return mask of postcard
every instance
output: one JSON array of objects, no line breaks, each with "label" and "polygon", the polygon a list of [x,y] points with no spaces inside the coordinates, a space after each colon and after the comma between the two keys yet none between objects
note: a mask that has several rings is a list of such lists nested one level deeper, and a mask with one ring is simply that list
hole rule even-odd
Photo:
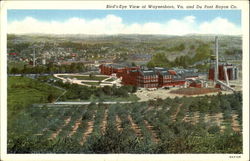
[{"label": "postcard", "polygon": [[245,161],[249,159],[249,32],[249,1],[243,1],[72,1],[3,1],[1,5],[1,161],[16,160],[155,160],[222,160]]}]

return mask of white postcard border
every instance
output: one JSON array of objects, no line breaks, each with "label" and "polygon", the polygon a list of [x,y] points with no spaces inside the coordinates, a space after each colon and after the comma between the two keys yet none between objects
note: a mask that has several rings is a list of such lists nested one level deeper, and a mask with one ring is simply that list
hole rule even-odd
[{"label": "white postcard border", "polygon": [[[59,1],[6,1],[1,3],[1,61],[0,59],[1,67],[1,77],[0,81],[1,85],[1,159],[5,161],[6,160],[60,160],[118,160],[168,160],[235,160],[249,160],[249,52],[249,1]],[[235,9],[240,9],[242,13],[242,21],[243,58],[243,91],[243,154],[102,154],[98,155],[86,154],[7,154],[7,83],[7,38],[6,34],[7,28],[7,10],[10,9],[101,9],[105,10],[108,4],[110,5],[115,4],[128,5],[133,4],[137,5],[154,4],[158,5],[169,4],[184,4],[189,5],[193,4],[198,5],[210,4],[227,5],[233,5],[238,7]],[[240,156],[240,158],[230,158],[230,156]],[[126,9],[130,11],[134,9]],[[236,8],[230,8],[231,10]]]}]

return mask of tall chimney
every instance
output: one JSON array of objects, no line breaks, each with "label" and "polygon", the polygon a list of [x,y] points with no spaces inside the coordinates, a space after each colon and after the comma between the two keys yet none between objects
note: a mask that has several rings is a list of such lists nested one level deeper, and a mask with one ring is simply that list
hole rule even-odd
[{"label": "tall chimney", "polygon": [[218,61],[219,57],[218,59],[219,55],[218,57],[218,38],[216,35],[215,40],[215,51],[216,59],[215,66],[215,70],[214,75],[215,73],[214,78],[214,80],[217,81],[218,79],[218,73],[219,75],[218,68],[218,64],[219,66]]}]

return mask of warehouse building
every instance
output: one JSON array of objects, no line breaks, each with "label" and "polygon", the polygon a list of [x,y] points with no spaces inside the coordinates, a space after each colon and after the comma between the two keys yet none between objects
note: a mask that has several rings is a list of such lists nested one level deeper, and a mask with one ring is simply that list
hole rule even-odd
[{"label": "warehouse building", "polygon": [[115,75],[119,78],[128,72],[128,71],[133,70],[139,69],[141,67],[133,66],[126,65],[116,64],[102,64],[99,66],[100,72],[101,74],[108,75],[117,74]]},{"label": "warehouse building", "polygon": [[114,74],[118,75],[116,76],[120,78],[122,78],[122,84],[127,85],[131,85],[140,87],[145,88],[152,88],[171,87],[182,86],[186,86],[187,80],[192,79],[196,79],[198,78],[198,74],[192,71],[183,69],[179,69],[177,70],[164,68],[156,67],[152,69],[149,69],[137,67],[131,67],[113,64],[108,64],[110,65],[102,65],[100,66],[100,70],[101,74],[109,75]]}]

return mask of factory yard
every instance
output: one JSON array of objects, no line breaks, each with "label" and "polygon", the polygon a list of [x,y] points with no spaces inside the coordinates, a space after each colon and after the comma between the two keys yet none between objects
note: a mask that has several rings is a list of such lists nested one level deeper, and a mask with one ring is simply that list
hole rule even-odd
[{"label": "factory yard", "polygon": [[[174,88],[166,89],[162,88],[149,90],[145,88],[142,88],[140,89],[135,93],[136,95],[140,100],[141,101],[146,101],[154,99],[164,99],[169,98],[182,97],[184,96],[189,97],[193,97],[209,95],[209,96],[216,95],[220,92],[223,94],[231,94],[234,92],[230,91],[222,90],[215,88],[184,88],[172,87]],[[237,85],[239,86],[235,86],[236,91],[241,91],[241,86]],[[205,93],[197,93],[199,92],[203,92],[205,89]],[[180,91],[182,92],[179,92]]]},{"label": "factory yard", "polygon": [[200,95],[212,93],[216,93],[221,91],[220,89],[216,88],[179,88],[181,89],[173,90],[170,92],[173,93],[187,96],[192,95]]},{"label": "factory yard", "polygon": [[[139,88],[135,94],[139,99],[139,102],[148,101],[148,100],[157,99],[162,99],[180,97],[186,96],[189,97],[193,97],[209,95],[217,95],[219,91],[223,94],[231,94],[234,92],[226,90],[221,90],[217,88],[214,88],[213,83],[214,82],[209,82],[209,84],[210,84],[208,88],[188,88],[172,87],[168,89],[162,88]],[[89,75],[79,74],[76,73],[72,74],[54,74],[54,77],[61,79],[63,82],[67,82],[85,86],[113,86],[111,85],[121,86],[120,79],[114,78],[113,76],[101,75],[96,75],[91,78]],[[242,86],[241,88],[242,82],[239,80],[235,81],[230,81],[230,83],[234,88],[237,91],[242,91]]]},{"label": "factory yard", "polygon": [[[172,88],[167,90],[165,89],[158,89],[151,91],[150,91],[146,89],[141,89],[139,90],[135,93],[138,98],[139,96],[140,101],[146,101],[154,99],[160,99],[158,98],[162,99],[171,98],[187,96],[192,97],[208,95],[217,95],[218,93],[219,92],[215,92],[203,94],[189,95],[173,93],[173,91],[175,91],[179,89],[179,88],[175,87],[177,88]],[[224,94],[227,91],[223,91]]]},{"label": "factory yard", "polygon": [[104,75],[96,75],[92,76],[84,74],[73,73],[71,74],[68,73],[64,74],[54,74],[53,76],[57,78],[62,80],[65,84],[66,82],[71,83],[86,86],[90,87],[91,86],[103,86],[108,85],[106,86],[111,86],[115,84],[118,86],[120,86],[120,80],[118,79],[113,78],[115,77]]}]

